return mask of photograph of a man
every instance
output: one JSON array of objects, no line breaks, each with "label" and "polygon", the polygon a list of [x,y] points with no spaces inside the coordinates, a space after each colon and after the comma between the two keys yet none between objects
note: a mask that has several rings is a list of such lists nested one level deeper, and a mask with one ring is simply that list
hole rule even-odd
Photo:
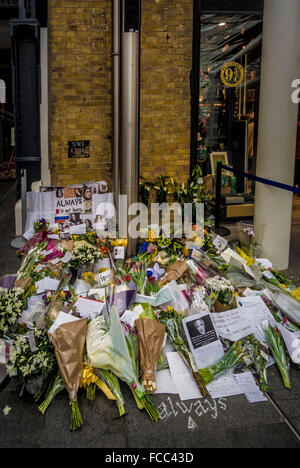
[{"label": "photograph of a man", "polygon": [[211,318],[209,314],[204,316],[196,318],[194,320],[190,320],[186,322],[187,333],[188,333],[191,342],[194,349],[197,349],[208,344],[218,340]]},{"label": "photograph of a man", "polygon": [[205,324],[203,320],[201,319],[199,319],[194,322],[194,326],[199,334],[200,335],[204,335],[206,331],[205,326]]}]

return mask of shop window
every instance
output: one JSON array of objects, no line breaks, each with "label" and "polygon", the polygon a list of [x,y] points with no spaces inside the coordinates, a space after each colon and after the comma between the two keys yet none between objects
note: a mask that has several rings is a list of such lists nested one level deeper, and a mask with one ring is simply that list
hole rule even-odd
[{"label": "shop window", "polygon": [[[245,171],[255,172],[256,162],[260,81],[262,36],[262,14],[245,15],[241,14],[201,14],[200,68],[200,98],[197,142],[198,148],[198,163],[202,166],[204,175],[213,173],[210,155],[215,152],[227,153],[228,163],[237,169]],[[252,190],[246,179],[240,178],[237,182],[237,191],[246,193]]]}]

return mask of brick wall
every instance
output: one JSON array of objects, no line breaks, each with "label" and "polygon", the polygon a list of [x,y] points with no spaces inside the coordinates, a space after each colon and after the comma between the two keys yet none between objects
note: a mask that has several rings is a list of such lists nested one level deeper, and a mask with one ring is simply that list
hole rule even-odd
[{"label": "brick wall", "polygon": [[[60,185],[83,182],[92,179],[104,179],[111,182],[111,142],[108,138],[112,131],[111,108],[111,0],[49,0],[49,59],[50,103],[50,150],[52,183]],[[190,158],[190,73],[192,65],[192,52],[193,4],[192,0],[142,0],[141,65],[141,143],[140,174],[148,180],[153,180],[161,173],[177,178],[184,182],[189,176]],[[91,157],[87,159],[68,159],[68,140],[91,140]]]},{"label": "brick wall", "polygon": [[[49,78],[50,106],[49,110],[50,134],[50,159],[52,180],[53,184],[60,185],[84,182],[90,180],[111,180],[111,142],[110,138],[112,125],[111,110],[111,0],[50,0],[49,5]],[[90,140],[90,158],[84,159],[68,159],[68,140]]]},{"label": "brick wall", "polygon": [[152,182],[160,173],[174,177],[181,181],[185,181],[189,176],[190,162],[190,73],[192,66],[193,12],[193,0],[142,0],[141,65],[141,147],[140,170],[141,175]]}]

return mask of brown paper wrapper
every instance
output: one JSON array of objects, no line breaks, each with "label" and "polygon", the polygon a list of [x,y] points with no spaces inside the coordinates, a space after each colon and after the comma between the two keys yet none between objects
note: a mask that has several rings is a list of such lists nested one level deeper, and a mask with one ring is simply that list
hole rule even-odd
[{"label": "brown paper wrapper", "polygon": [[142,370],[144,379],[155,382],[155,373],[157,362],[158,362],[162,347],[166,330],[165,325],[155,320],[149,319],[139,319],[135,322],[137,329],[138,335],[140,362],[140,366]]},{"label": "brown paper wrapper", "polygon": [[65,387],[68,392],[71,403],[77,400],[77,392],[80,384],[82,373],[82,356],[87,334],[87,327],[88,319],[85,319],[61,325],[51,337],[55,350],[56,357],[60,372]]},{"label": "brown paper wrapper", "polygon": [[58,280],[59,278],[61,273],[62,265],[61,263],[54,265],[50,263],[47,263],[45,267],[50,269],[52,273],[54,273],[58,275]]},{"label": "brown paper wrapper", "polygon": [[172,281],[175,280],[175,281],[182,277],[182,276],[188,272],[188,266],[185,261],[179,260],[178,260],[168,268],[167,272],[165,274],[161,279],[159,282],[159,287],[163,286]]},{"label": "brown paper wrapper", "polygon": [[230,306],[226,306],[218,301],[214,304],[214,309],[216,313],[220,313],[225,312],[231,310],[231,307]]},{"label": "brown paper wrapper", "polygon": [[71,253],[74,247],[74,242],[71,240],[61,240],[57,245],[57,249],[64,251],[63,250],[65,249]]},{"label": "brown paper wrapper", "polygon": [[25,290],[25,291],[31,286],[32,282],[32,278],[30,276],[29,278],[17,280],[15,281],[14,286],[16,288],[21,288]]}]

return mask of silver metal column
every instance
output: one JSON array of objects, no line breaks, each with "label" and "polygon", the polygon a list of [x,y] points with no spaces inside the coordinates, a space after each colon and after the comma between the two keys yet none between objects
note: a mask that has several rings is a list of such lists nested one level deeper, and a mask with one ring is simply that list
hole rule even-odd
[{"label": "silver metal column", "polygon": [[113,17],[112,40],[112,78],[113,82],[112,86],[113,92],[113,127],[112,150],[112,182],[115,204],[117,214],[118,212],[120,188],[120,98],[121,94],[120,85],[120,78],[121,68],[120,63],[121,59],[120,55],[121,39],[121,5],[120,0],[113,0]]},{"label": "silver metal column", "polygon": [[[121,47],[122,53],[121,84],[121,191],[122,195],[127,195],[128,199],[128,206],[138,201],[139,175],[139,52],[140,48],[139,15],[139,2],[127,0],[122,0],[123,9],[122,14],[122,43]],[[135,254],[136,244],[135,240],[129,238],[127,254],[130,256]],[[136,18],[125,16],[136,9]],[[127,213],[120,213],[120,216],[127,216]],[[138,24],[136,24],[136,19],[138,15]]]}]

